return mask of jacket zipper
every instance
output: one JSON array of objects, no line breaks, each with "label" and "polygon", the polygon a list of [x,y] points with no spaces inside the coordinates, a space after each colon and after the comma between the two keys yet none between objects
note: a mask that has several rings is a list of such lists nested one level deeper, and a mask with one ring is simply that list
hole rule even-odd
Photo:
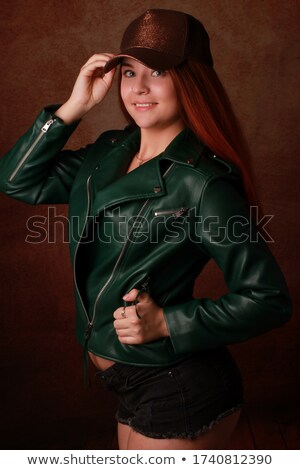
[{"label": "jacket zipper", "polygon": [[14,179],[21,167],[25,162],[32,152],[33,150],[41,139],[47,132],[50,127],[56,119],[52,118],[53,119],[48,120],[42,128],[38,136],[34,141],[25,154],[21,159],[17,166],[10,176],[8,180],[10,182]]},{"label": "jacket zipper", "polygon": [[[92,175],[90,175],[87,180],[86,186],[87,192],[88,202],[86,214],[84,222],[83,229],[80,235],[79,241],[76,247],[75,253],[74,253],[73,274],[76,289],[78,294],[85,314],[87,319],[88,325],[87,329],[86,332],[92,327],[88,326],[90,325],[90,320],[86,309],[84,304],[77,284],[76,275],[76,258],[81,239],[83,235],[86,225],[89,214],[90,208],[90,180]],[[87,333],[84,334],[87,338]]]},{"label": "jacket zipper", "polygon": [[[85,333],[85,338],[87,339],[90,337],[94,323],[96,315],[96,308],[100,298],[107,287],[112,280],[115,274],[117,269],[121,262],[129,243],[130,237],[133,230],[134,230],[135,224],[133,224],[128,235],[128,237],[120,253],[112,271],[110,276],[104,285],[99,292],[97,296],[94,304],[93,313],[91,321],[88,318],[88,324]],[[139,219],[145,208],[151,199],[147,199],[143,204],[136,218]],[[164,178],[169,172],[174,165],[174,161],[165,172],[163,175]],[[74,265],[75,267],[75,262]]]},{"label": "jacket zipper", "polygon": [[189,208],[185,207],[180,207],[182,208],[176,209],[166,210],[154,211],[154,216],[161,216],[168,215],[172,215],[175,217],[179,217],[188,212]]}]

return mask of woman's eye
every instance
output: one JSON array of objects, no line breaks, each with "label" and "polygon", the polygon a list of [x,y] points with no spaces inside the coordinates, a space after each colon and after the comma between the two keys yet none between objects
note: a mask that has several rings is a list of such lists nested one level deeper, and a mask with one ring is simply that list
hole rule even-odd
[{"label": "woman's eye", "polygon": [[165,75],[165,71],[159,70],[154,70],[152,73],[152,75],[156,77]]},{"label": "woman's eye", "polygon": [[129,78],[134,76],[134,72],[130,70],[125,70],[123,73],[124,76],[129,77]]}]

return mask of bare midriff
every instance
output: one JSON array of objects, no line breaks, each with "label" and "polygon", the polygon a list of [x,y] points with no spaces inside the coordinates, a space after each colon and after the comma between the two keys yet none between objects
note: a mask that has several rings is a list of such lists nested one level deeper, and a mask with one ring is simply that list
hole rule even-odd
[{"label": "bare midriff", "polygon": [[97,356],[94,354],[90,352],[89,351],[89,356],[91,360],[96,367],[97,368],[103,371],[108,368],[115,364],[115,362],[104,358],[102,357]]}]

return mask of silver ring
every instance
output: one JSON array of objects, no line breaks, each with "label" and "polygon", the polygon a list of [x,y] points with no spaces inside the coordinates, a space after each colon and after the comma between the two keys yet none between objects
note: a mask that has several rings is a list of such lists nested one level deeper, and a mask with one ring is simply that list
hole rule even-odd
[{"label": "silver ring", "polygon": [[127,318],[126,311],[125,312],[125,307],[122,307],[122,309],[121,314],[122,318]]}]

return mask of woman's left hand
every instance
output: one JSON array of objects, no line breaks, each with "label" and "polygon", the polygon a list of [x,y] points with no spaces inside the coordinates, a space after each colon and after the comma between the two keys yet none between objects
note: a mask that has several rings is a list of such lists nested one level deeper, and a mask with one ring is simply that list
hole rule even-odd
[{"label": "woman's left hand", "polygon": [[[169,336],[167,325],[164,316],[163,309],[157,305],[151,296],[146,292],[141,292],[138,298],[139,301],[136,305],[132,305],[116,309],[113,315],[115,319],[114,326],[120,342],[124,344],[141,344],[153,341],[163,337]],[[123,299],[127,302],[133,302],[138,294],[138,289],[132,289]],[[140,317],[137,317],[136,308]]]}]

